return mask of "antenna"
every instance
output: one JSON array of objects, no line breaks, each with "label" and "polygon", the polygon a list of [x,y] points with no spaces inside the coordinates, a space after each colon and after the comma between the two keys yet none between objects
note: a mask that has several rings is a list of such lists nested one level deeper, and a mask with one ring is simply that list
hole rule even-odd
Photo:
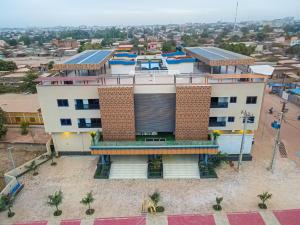
[{"label": "antenna", "polygon": [[238,9],[238,0],[236,6],[235,18],[233,31],[235,31],[237,23],[237,19]]}]

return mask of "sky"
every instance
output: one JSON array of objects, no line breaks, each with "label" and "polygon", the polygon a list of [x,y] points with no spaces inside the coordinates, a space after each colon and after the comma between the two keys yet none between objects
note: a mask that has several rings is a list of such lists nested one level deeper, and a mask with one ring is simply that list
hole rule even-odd
[{"label": "sky", "polygon": [[[45,27],[61,25],[73,26],[84,25],[129,25],[160,24],[196,22],[201,23],[223,21],[229,22],[234,21],[236,0],[132,0],[33,0],[0,0],[0,27],[27,27],[38,26]],[[291,16],[300,18],[300,0],[239,0],[238,21],[259,20],[266,20]]]}]

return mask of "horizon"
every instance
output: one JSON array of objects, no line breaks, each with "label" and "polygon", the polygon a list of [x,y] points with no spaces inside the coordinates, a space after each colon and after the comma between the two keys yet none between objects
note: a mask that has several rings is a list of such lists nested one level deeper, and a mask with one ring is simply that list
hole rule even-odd
[{"label": "horizon", "polygon": [[[12,28],[51,27],[64,26],[73,27],[85,25],[86,26],[136,26],[159,25],[175,24],[198,23],[215,23],[219,22],[234,23],[235,11],[237,1],[233,0],[222,1],[214,0],[209,2],[202,0],[198,1],[194,0],[188,0],[183,3],[177,0],[173,1],[168,0],[161,2],[154,0],[148,5],[151,7],[145,8],[144,2],[140,2],[136,0],[128,0],[125,2],[119,2],[115,0],[108,2],[101,2],[94,0],[87,0],[83,3],[78,0],[66,0],[62,1],[56,0],[45,0],[41,1],[35,0],[22,1],[18,0],[2,0],[0,12],[0,28]],[[274,5],[274,1],[268,0],[262,2],[259,0],[254,0],[250,3],[245,0],[238,0],[239,4],[237,22],[258,21],[265,21],[288,17],[300,18],[298,11],[300,7],[300,1],[292,0],[278,1]],[[39,10],[32,10],[38,8]],[[155,8],[154,6],[160,6]]]}]

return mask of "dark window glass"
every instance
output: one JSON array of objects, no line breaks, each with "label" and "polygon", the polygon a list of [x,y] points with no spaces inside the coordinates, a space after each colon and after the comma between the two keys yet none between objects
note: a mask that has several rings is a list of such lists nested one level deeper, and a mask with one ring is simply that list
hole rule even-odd
[{"label": "dark window glass", "polygon": [[[249,117],[248,118],[247,124],[248,123],[254,123],[255,121],[255,117],[253,116]],[[243,123],[245,123],[245,117],[243,120]]]},{"label": "dark window glass", "polygon": [[235,117],[228,117],[228,122],[234,122],[235,121]]},{"label": "dark window glass", "polygon": [[230,97],[230,103],[236,103],[237,101],[237,97]]},{"label": "dark window glass", "polygon": [[72,119],[60,119],[61,125],[64,126],[71,126],[72,125],[71,120]]},{"label": "dark window glass", "polygon": [[57,103],[58,107],[68,107],[69,105],[68,103],[68,99],[57,99]]},{"label": "dark window glass", "polygon": [[246,104],[256,104],[257,100],[257,96],[248,96],[246,100]]}]

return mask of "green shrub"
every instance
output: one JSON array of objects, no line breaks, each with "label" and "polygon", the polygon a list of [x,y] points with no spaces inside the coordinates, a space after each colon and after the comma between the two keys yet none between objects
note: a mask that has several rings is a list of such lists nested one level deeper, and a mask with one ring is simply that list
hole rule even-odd
[{"label": "green shrub", "polygon": [[164,210],[165,210],[163,206],[157,206],[156,208],[156,212],[164,212]]},{"label": "green shrub", "polygon": [[23,135],[27,135],[29,131],[28,129],[29,127],[29,123],[24,121],[22,121],[21,124],[21,134]]}]

